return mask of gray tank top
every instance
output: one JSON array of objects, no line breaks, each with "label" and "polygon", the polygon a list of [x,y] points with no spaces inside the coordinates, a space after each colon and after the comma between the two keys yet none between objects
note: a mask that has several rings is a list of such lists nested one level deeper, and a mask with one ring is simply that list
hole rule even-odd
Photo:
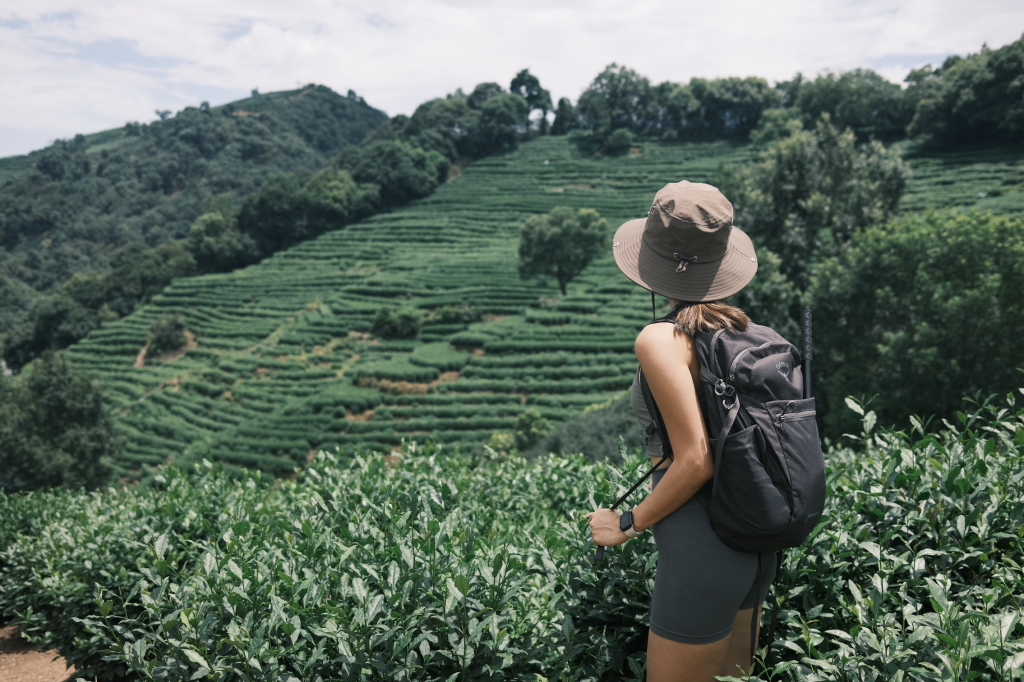
[{"label": "gray tank top", "polygon": [[[633,380],[630,395],[631,408],[642,429],[646,429],[652,420],[651,416],[643,397],[639,382],[639,373],[635,373]],[[660,459],[662,439],[656,429],[651,435],[647,445],[642,447],[648,456]],[[707,418],[704,412],[706,408],[706,398],[701,393],[698,397],[698,401],[705,423]]]}]

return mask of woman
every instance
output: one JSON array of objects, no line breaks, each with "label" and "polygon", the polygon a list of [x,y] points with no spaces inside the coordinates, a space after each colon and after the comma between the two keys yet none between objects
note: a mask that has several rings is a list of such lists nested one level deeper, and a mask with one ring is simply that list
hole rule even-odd
[{"label": "woman", "polygon": [[[627,222],[615,233],[613,251],[617,265],[630,280],[673,301],[672,324],[650,324],[636,337],[635,352],[665,422],[675,459],[654,473],[651,494],[632,512],[632,527],[620,531],[620,514],[603,508],[588,514],[595,544],[614,547],[652,527],[659,554],[651,614],[647,664],[649,682],[706,681],[720,675],[738,676],[749,669],[753,608],[759,610],[774,576],[774,566],[758,566],[758,555],[728,548],[715,533],[697,493],[713,475],[713,462],[702,406],[704,392],[693,335],[724,328],[744,331],[749,321],[743,311],[719,302],[745,287],[756,273],[757,260],[749,237],[732,225],[733,205],[712,185],[684,182],[668,185],[658,192],[647,218]],[[631,405],[642,426],[651,422],[638,383],[634,380]],[[656,432],[645,446],[648,454],[659,459],[660,442]]]}]

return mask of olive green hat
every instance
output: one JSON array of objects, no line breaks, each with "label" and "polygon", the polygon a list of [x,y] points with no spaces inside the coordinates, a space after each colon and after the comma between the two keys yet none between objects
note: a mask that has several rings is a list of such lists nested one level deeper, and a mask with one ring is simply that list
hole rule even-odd
[{"label": "olive green hat", "polygon": [[616,264],[629,279],[643,287],[671,299],[693,302],[703,302],[723,299],[739,291],[750,282],[757,270],[757,259],[750,238],[741,230],[733,226],[733,206],[717,188],[706,184],[683,181],[666,185],[656,196],[647,217],[626,222],[616,231],[613,241],[613,252]]}]

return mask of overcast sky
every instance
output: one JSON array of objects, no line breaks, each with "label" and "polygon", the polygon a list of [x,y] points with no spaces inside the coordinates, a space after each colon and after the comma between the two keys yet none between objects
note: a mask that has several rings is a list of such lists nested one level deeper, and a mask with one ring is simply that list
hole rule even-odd
[{"label": "overcast sky", "polygon": [[247,96],[254,87],[265,93],[308,83],[324,84],[343,94],[351,88],[388,114],[409,113],[422,101],[489,80],[506,86],[517,71],[528,67],[554,95],[575,99],[602,68],[612,62],[628,65],[656,82],[703,77],[759,75],[773,82],[794,75],[869,66],[898,83],[911,67],[940,63],[947,55],[977,52],[984,42],[995,48],[1017,39],[1024,31],[1023,0],[723,0],[695,2],[691,0],[517,0],[513,2],[478,0],[190,0],[5,0],[0,11],[0,156],[29,152],[60,138],[155,119],[154,109],[178,110],[205,100],[214,106]]}]

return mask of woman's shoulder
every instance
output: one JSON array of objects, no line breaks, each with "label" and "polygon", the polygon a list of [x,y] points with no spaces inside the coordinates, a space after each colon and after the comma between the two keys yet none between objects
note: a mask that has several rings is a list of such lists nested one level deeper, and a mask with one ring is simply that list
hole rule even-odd
[{"label": "woman's shoulder", "polygon": [[649,324],[640,331],[635,342],[635,350],[638,355],[648,353],[669,352],[675,354],[683,350],[689,352],[693,347],[693,340],[688,334],[678,331],[673,323],[659,323],[657,324]]}]

